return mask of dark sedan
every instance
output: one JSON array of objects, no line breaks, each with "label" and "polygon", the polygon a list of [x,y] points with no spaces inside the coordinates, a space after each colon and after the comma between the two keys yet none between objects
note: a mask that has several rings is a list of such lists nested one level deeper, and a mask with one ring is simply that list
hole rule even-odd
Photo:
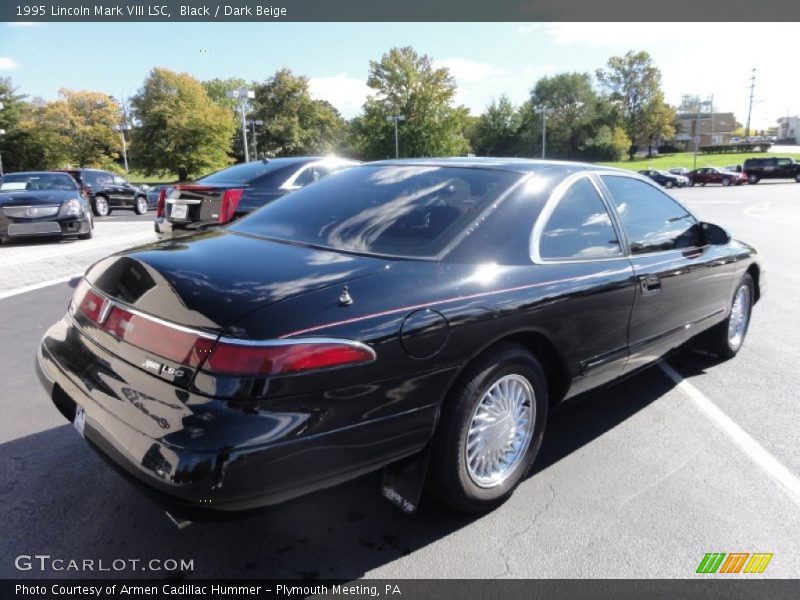
[{"label": "dark sedan", "polygon": [[723,186],[740,185],[747,182],[747,178],[743,173],[712,167],[706,167],[691,171],[687,176],[692,186],[697,185],[705,186],[707,184],[719,184]]},{"label": "dark sedan", "polygon": [[649,178],[664,187],[668,188],[679,187],[683,187],[689,184],[689,179],[685,176],[671,173],[667,171],[651,169],[639,171],[639,174]]},{"label": "dark sedan", "polygon": [[354,161],[332,157],[292,157],[286,158],[266,159],[235,165],[202,178],[191,184],[183,184],[167,187],[159,197],[155,230],[159,237],[163,239],[174,235],[192,233],[232,221],[291,192],[300,189],[333,173],[359,163]]},{"label": "dark sedan", "polygon": [[584,164],[504,159],[440,159],[378,162],[355,167],[271,203],[228,227],[138,248],[102,260],[87,271],[64,318],[46,332],[37,359],[41,381],[57,407],[97,451],[177,513],[223,514],[272,504],[385,467],[383,494],[410,511],[424,480],[430,492],[461,511],[488,511],[503,502],[532,467],[554,406],[644,367],[693,338],[723,358],[733,357],[743,345],[753,307],[764,289],[764,275],[755,250],[715,225],[703,222],[651,181],[631,172]]},{"label": "dark sedan", "polygon": [[90,239],[93,233],[93,221],[86,198],[82,191],[72,177],[64,173],[41,172],[6,173],[0,180],[0,243],[11,238],[39,236],[76,236],[81,239]]}]

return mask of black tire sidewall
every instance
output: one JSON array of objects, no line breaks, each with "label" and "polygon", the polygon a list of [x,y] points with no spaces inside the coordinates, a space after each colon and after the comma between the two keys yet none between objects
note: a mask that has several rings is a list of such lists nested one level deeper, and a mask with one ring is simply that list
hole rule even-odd
[{"label": "black tire sidewall", "polygon": [[[448,471],[447,476],[451,483],[450,492],[456,501],[445,500],[463,510],[479,512],[491,509],[505,501],[530,470],[541,445],[547,418],[548,397],[544,370],[536,359],[522,348],[510,347],[504,352],[493,355],[494,360],[483,361],[469,379],[456,388],[446,402],[453,402],[447,418],[452,419],[443,451],[445,463],[442,467]],[[517,374],[526,378],[533,388],[536,413],[533,433],[524,457],[511,472],[502,484],[491,488],[482,488],[472,481],[468,473],[464,448],[474,410],[489,387],[500,378],[510,374]]]},{"label": "black tire sidewall", "polygon": [[[96,216],[107,216],[111,213],[111,209],[107,199],[102,196],[96,196],[94,202],[94,207],[93,205],[94,211]],[[98,202],[105,203],[106,209],[105,214],[102,214],[98,207]]]},{"label": "black tire sidewall", "polygon": [[725,337],[722,341],[724,345],[724,350],[722,354],[728,357],[732,357],[738,353],[744,345],[749,328],[751,319],[755,296],[754,295],[754,283],[752,277],[747,273],[739,282],[734,291],[731,301],[731,310],[736,297],[741,288],[746,285],[749,289],[749,301],[747,311],[747,320],[741,343],[738,348],[733,348],[730,344],[728,337],[728,328],[731,316],[730,314],[723,323],[722,333]]},{"label": "black tire sidewall", "polygon": [[[146,198],[140,197],[136,197],[134,205],[134,212],[138,215],[143,215],[148,212],[148,208]],[[139,205],[141,201],[144,201],[144,210],[142,211],[139,210]]]}]

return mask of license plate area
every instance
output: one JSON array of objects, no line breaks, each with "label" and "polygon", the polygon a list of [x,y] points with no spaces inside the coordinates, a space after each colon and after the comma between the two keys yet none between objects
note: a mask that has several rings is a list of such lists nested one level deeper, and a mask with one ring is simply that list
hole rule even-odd
[{"label": "license plate area", "polygon": [[177,203],[173,205],[171,213],[171,218],[178,219],[186,219],[188,212],[188,204],[177,204]]},{"label": "license plate area", "polygon": [[38,222],[34,223],[13,223],[8,226],[8,235],[31,235],[55,233],[61,233],[61,226],[56,222]]}]

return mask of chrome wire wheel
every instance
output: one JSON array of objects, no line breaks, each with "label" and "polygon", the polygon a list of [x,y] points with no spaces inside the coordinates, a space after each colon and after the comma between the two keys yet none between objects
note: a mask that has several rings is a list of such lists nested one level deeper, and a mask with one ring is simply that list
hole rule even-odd
[{"label": "chrome wire wheel", "polygon": [[732,350],[738,350],[742,345],[747,329],[750,313],[750,288],[746,285],[741,285],[737,291],[735,296],[728,323],[728,342]]},{"label": "chrome wire wheel", "polygon": [[509,374],[495,381],[483,395],[475,408],[471,419],[464,449],[467,469],[470,478],[478,487],[491,488],[502,484],[523,459],[530,444],[535,424],[536,412],[533,387],[526,377],[515,374]]}]

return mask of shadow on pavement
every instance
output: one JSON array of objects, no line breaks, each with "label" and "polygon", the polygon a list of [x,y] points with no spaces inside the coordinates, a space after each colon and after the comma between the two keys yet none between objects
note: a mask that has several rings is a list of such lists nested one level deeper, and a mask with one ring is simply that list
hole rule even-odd
[{"label": "shadow on pavement", "polygon": [[[0,473],[6,485],[0,490],[2,508],[0,577],[88,577],[99,576],[166,577],[165,573],[124,572],[119,573],[21,572],[14,569],[14,557],[20,554],[44,554],[69,559],[100,558],[109,564],[115,559],[185,558],[194,560],[194,571],[186,577],[219,577],[356,578],[387,563],[392,562],[481,519],[502,518],[502,511],[485,517],[456,514],[430,497],[424,497],[419,511],[413,516],[404,515],[380,496],[378,474],[290,502],[253,517],[219,523],[196,524],[180,532],[157,507],[116,474],[88,448],[71,426],[67,424],[0,445]],[[553,414],[533,476],[607,432],[662,396],[673,384],[655,367],[605,390],[563,407]]]}]

